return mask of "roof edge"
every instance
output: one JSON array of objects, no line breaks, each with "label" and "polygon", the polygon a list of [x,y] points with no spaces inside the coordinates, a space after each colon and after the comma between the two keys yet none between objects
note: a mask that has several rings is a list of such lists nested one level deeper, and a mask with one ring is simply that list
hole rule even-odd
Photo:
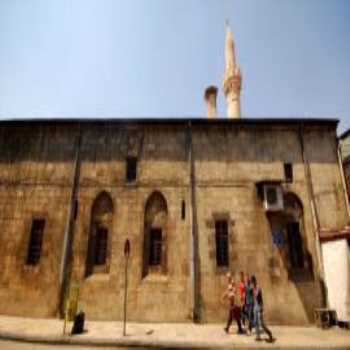
[{"label": "roof edge", "polygon": [[0,125],[5,124],[55,123],[118,123],[122,124],[124,123],[139,124],[143,123],[148,124],[148,123],[159,124],[165,123],[174,124],[190,123],[195,124],[228,124],[237,125],[260,124],[332,124],[336,125],[339,123],[339,119],[323,118],[243,118],[234,120],[226,118],[217,118],[213,119],[194,117],[188,118],[51,118],[17,119],[6,119],[0,120]]}]

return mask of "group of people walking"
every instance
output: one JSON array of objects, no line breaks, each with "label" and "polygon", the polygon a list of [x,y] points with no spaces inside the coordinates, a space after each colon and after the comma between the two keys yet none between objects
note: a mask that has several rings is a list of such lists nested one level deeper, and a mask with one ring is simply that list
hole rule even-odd
[{"label": "group of people walking", "polygon": [[258,284],[255,276],[248,276],[245,278],[244,272],[240,271],[240,281],[235,283],[232,277],[231,273],[227,273],[227,288],[222,297],[222,302],[227,301],[228,303],[228,318],[226,326],[224,329],[226,333],[229,333],[229,329],[233,321],[236,320],[238,329],[238,334],[251,334],[254,327],[256,331],[256,336],[255,340],[258,341],[262,340],[261,335],[261,328],[268,336],[267,342],[272,342],[275,340],[273,337],[271,332],[265,324],[263,312],[263,304],[262,289]]}]

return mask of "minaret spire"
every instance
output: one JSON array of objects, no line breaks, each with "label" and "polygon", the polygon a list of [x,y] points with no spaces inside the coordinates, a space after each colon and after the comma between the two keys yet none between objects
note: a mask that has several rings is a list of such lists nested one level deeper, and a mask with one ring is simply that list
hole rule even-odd
[{"label": "minaret spire", "polygon": [[235,59],[235,55],[233,38],[230,26],[229,21],[227,18],[225,22],[226,29],[225,50],[225,69],[226,71],[233,70],[236,64]]},{"label": "minaret spire", "polygon": [[237,119],[241,118],[240,102],[241,80],[241,74],[239,66],[236,62],[234,44],[233,37],[228,20],[226,20],[226,27],[225,50],[225,69],[223,85],[223,89],[226,97],[227,103],[227,114],[228,118]]}]

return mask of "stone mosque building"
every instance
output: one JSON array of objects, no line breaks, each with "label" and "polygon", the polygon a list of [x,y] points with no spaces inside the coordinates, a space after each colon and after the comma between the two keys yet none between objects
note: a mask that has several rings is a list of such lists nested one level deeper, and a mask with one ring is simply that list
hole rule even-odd
[{"label": "stone mosque building", "polygon": [[321,248],[322,237],[328,232],[340,230],[348,224],[349,216],[337,147],[337,119],[241,119],[240,97],[242,76],[235,58],[234,44],[231,32],[227,29],[225,47],[226,61],[223,88],[227,101],[227,118],[218,118],[216,114],[217,87],[211,86],[204,92],[209,114],[206,118],[176,119],[17,120],[0,122],[0,314],[40,317],[58,317],[62,311],[64,298],[71,286],[79,284],[79,308],[84,310],[88,319],[101,320],[121,320],[123,316],[125,259],[123,250],[126,239],[130,241],[128,296],[128,319],[132,321],[185,322],[221,322],[226,319],[226,307],[219,302],[226,287],[226,272],[255,274],[264,290],[265,316],[271,323],[301,325],[312,323],[314,309],[328,302]]}]

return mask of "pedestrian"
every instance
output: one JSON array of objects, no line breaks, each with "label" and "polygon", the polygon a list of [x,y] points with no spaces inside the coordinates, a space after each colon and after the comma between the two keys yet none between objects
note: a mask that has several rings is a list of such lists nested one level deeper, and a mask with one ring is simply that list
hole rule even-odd
[{"label": "pedestrian", "polygon": [[244,272],[242,271],[240,271],[240,281],[238,285],[240,302],[241,312],[241,317],[242,323],[245,327],[245,321],[247,317],[246,313],[245,302],[246,291],[245,288],[245,283]]},{"label": "pedestrian", "polygon": [[227,284],[227,288],[233,287],[234,289],[235,285],[234,280],[232,276],[231,272],[227,272],[226,276]]},{"label": "pedestrian", "polygon": [[226,298],[228,302],[228,318],[226,326],[224,329],[226,333],[229,333],[229,329],[234,319],[236,320],[238,329],[238,334],[244,334],[241,324],[240,311],[240,307],[235,304],[235,299],[236,289],[231,278],[231,282],[222,296],[221,301],[222,302],[224,302]]},{"label": "pedestrian", "polygon": [[248,276],[246,281],[245,290],[245,309],[246,315],[248,322],[248,326],[249,334],[251,334],[253,326],[254,320],[254,293],[250,277]]},{"label": "pedestrian", "polygon": [[251,279],[254,295],[254,320],[256,331],[256,341],[261,341],[262,339],[260,334],[261,332],[260,327],[262,328],[264,332],[268,335],[268,342],[272,342],[275,340],[273,337],[271,332],[266,325],[264,321],[263,308],[263,301],[262,290],[260,286],[258,285],[257,280],[255,276],[252,276]]}]

